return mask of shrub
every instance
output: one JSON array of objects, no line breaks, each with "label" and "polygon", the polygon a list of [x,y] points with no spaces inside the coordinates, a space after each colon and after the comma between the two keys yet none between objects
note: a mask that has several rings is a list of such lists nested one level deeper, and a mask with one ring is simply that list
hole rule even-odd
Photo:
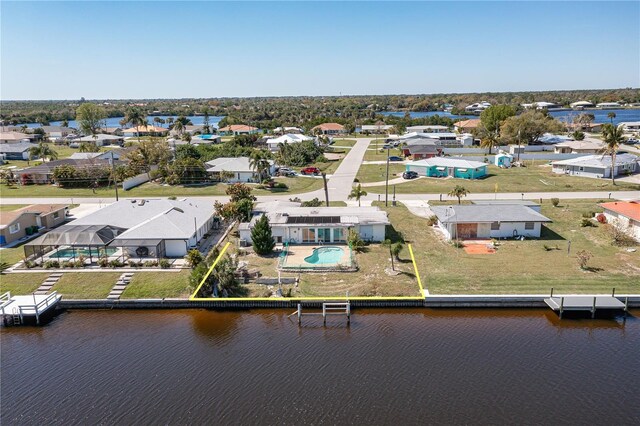
[{"label": "shrub", "polygon": [[587,269],[587,265],[589,261],[593,256],[592,253],[586,250],[581,250],[576,253],[577,259],[580,269],[584,270]]},{"label": "shrub", "polygon": [[266,215],[262,215],[258,220],[251,231],[251,237],[253,248],[256,254],[261,255],[266,255],[271,253],[275,245],[270,224]]},{"label": "shrub", "polygon": [[431,215],[427,220],[427,222],[429,226],[433,226],[433,225],[437,224],[438,220],[438,219],[436,215]]},{"label": "shrub", "polygon": [[364,250],[366,243],[360,236],[358,232],[353,229],[350,229],[347,238],[347,242],[353,251],[359,252]]},{"label": "shrub", "polygon": [[192,249],[186,254],[185,258],[188,264],[193,268],[194,268],[203,260],[203,256],[202,255],[198,249]]},{"label": "shrub", "polygon": [[143,266],[146,267],[154,267],[158,266],[158,262],[154,260],[146,260],[148,261],[144,261]]},{"label": "shrub", "polygon": [[43,265],[45,269],[58,268],[60,267],[60,265],[59,261],[55,260],[47,260]]},{"label": "shrub", "polygon": [[106,256],[102,256],[97,262],[100,267],[107,267],[109,264],[108,258]]},{"label": "shrub", "polygon": [[629,247],[637,245],[638,243],[622,229],[614,223],[614,224],[607,225],[609,233],[612,239],[612,243],[614,246],[625,247]]},{"label": "shrub", "polygon": [[546,244],[544,244],[543,247],[545,251],[550,251],[554,249]]},{"label": "shrub", "polygon": [[118,259],[114,259],[114,260],[109,261],[109,266],[112,268],[124,267],[124,263]]},{"label": "shrub", "polygon": [[559,198],[551,198],[551,202],[554,207],[557,207],[558,206],[560,201]]},{"label": "shrub", "polygon": [[595,216],[595,212],[591,211],[589,212],[583,212],[582,215],[583,218],[589,218],[589,219],[594,217]]},{"label": "shrub", "polygon": [[597,221],[602,224],[606,224],[607,222],[606,216],[603,214],[601,213],[596,216]]},{"label": "shrub", "polygon": [[160,268],[167,269],[171,267],[171,263],[168,259],[164,259],[164,258],[160,260],[158,264],[159,264]]},{"label": "shrub", "polygon": [[595,226],[591,219],[587,218],[582,218],[581,221],[581,227],[591,227]]},{"label": "shrub", "polygon": [[315,198],[311,200],[305,201],[301,203],[301,207],[319,207],[323,205],[324,203],[321,201],[316,197],[317,198]]},{"label": "shrub", "polygon": [[464,245],[461,241],[453,240],[452,240],[451,244],[456,248],[463,248],[464,246]]},{"label": "shrub", "polygon": [[127,264],[128,262],[129,267],[133,267],[136,268],[142,266],[142,262],[133,260],[128,260]]},{"label": "shrub", "polygon": [[26,260],[25,262],[24,260],[24,266],[28,269],[29,269],[33,268],[37,266],[35,262],[30,260]]},{"label": "shrub", "polygon": [[175,200],[178,198],[175,196],[171,196],[167,198],[170,200]]},{"label": "shrub", "polygon": [[276,182],[273,186],[274,189],[279,189],[284,190],[288,189],[288,186],[283,182]]},{"label": "shrub", "polygon": [[62,267],[65,268],[75,268],[75,262],[71,261],[65,261],[62,263]]}]

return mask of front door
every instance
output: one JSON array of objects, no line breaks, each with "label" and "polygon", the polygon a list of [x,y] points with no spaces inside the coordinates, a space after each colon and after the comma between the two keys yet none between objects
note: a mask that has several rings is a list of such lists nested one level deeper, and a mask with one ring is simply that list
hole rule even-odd
[{"label": "front door", "polygon": [[458,238],[463,239],[472,239],[477,238],[477,223],[461,223],[457,225],[457,232]]}]

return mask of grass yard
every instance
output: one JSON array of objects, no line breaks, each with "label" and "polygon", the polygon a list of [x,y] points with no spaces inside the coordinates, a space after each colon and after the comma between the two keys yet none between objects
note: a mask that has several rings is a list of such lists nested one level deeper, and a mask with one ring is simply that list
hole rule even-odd
[{"label": "grass yard", "polygon": [[10,248],[0,248],[0,262],[6,262],[11,266],[18,262],[23,260],[24,256],[24,250],[22,246]]},{"label": "grass yard", "polygon": [[[449,178],[430,178],[407,181],[396,186],[397,193],[447,193],[457,185],[462,185],[472,193],[493,193],[496,189],[496,183],[498,192],[524,192],[601,191],[624,190],[640,190],[640,185],[618,182],[613,186],[609,180],[570,176],[552,173],[550,166],[538,164],[522,168],[502,169],[492,165],[488,166],[489,177],[479,180],[469,180]],[[384,193],[384,186],[367,188],[371,193]]]},{"label": "grass yard", "polygon": [[28,206],[24,204],[0,204],[0,212],[8,212],[16,210],[23,207]]},{"label": "grass yard", "polygon": [[89,272],[70,272],[64,274],[56,284],[52,287],[52,291],[58,291],[64,298],[71,299],[102,299],[106,298],[112,288],[116,283],[122,272],[97,272],[93,273]]},{"label": "grass yard", "polygon": [[[384,141],[378,141],[379,149],[374,149],[376,148],[376,144],[375,140],[373,140],[366,151],[363,160],[366,161],[386,161],[387,157],[387,150],[382,148]],[[402,151],[398,148],[392,148],[388,150],[389,152],[388,156],[402,156]]]},{"label": "grass yard", "polygon": [[[496,253],[489,255],[470,255],[443,240],[438,232],[427,225],[426,219],[414,216],[403,206],[386,208],[393,226],[412,244],[423,282],[432,294],[506,294],[547,293],[553,287],[557,293],[609,293],[614,286],[618,293],[640,293],[640,249],[634,253],[611,245],[605,225],[582,228],[580,224],[582,213],[602,211],[593,200],[563,200],[556,209],[549,202],[542,205],[542,213],[554,221],[544,228],[541,240],[510,241],[500,241]],[[594,255],[587,265],[592,269],[584,271],[579,268],[575,254],[581,250],[588,250]],[[568,240],[571,240],[571,254],[567,255]],[[546,251],[545,244],[552,250]]]},{"label": "grass yard", "polygon": [[[293,297],[308,297],[345,296],[348,290],[350,296],[420,296],[419,288],[413,271],[413,267],[406,247],[400,254],[401,262],[395,262],[396,270],[402,272],[398,275],[392,276],[386,273],[385,269],[392,269],[388,249],[380,244],[371,244],[364,253],[356,254],[356,260],[360,269],[356,272],[304,273],[300,274],[289,272],[283,272],[281,277],[300,277],[299,287],[287,285],[283,286],[285,294],[291,287]],[[277,256],[259,256],[251,253],[239,257],[239,261],[248,262],[248,269],[259,269],[263,277],[277,278]],[[250,297],[267,297],[270,293],[266,286],[253,283],[247,285]],[[235,238],[233,247],[237,247]]]},{"label": "grass yard", "polygon": [[[362,164],[359,169],[356,178],[360,183],[377,182],[381,182],[385,180],[386,176],[386,164]],[[389,179],[400,177],[405,169],[405,165],[391,162],[389,164]]]},{"label": "grass yard", "polygon": [[345,139],[339,138],[341,139],[334,139],[334,144],[333,142],[332,146],[341,147],[352,147],[357,143],[357,139]]},{"label": "grass yard", "polygon": [[136,272],[133,277],[130,283],[122,294],[121,298],[127,298],[131,299],[140,298],[170,298],[187,297],[190,295],[189,288],[189,280],[190,270],[183,270],[177,273],[171,272]]},{"label": "grass yard", "polygon": [[36,290],[48,276],[48,273],[15,273],[11,274],[4,274],[0,276],[0,295],[8,291],[15,295],[24,295],[29,294]]}]

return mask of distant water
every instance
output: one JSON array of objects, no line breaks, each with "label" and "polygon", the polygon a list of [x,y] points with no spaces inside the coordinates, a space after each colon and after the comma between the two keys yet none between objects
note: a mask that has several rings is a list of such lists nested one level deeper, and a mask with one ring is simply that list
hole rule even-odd
[{"label": "distant water", "polygon": [[[572,118],[582,113],[587,113],[595,115],[594,123],[609,123],[610,121],[607,115],[612,112],[617,115],[613,120],[614,125],[622,122],[635,121],[640,121],[640,109],[620,109],[610,110],[592,109],[583,111],[568,110],[562,111],[549,111],[550,115],[564,122],[570,122]],[[454,115],[446,112],[438,111],[431,111],[429,112],[410,112],[411,118],[419,118],[437,115],[454,119],[461,119],[478,118],[478,116],[470,116]],[[383,115],[392,115],[402,117],[406,113],[399,111],[394,112],[382,112]]]},{"label": "distant water", "polygon": [[[121,127],[120,122],[124,117],[111,117],[106,120],[106,127]],[[200,115],[197,116],[189,116],[186,118],[190,119],[193,125],[203,125],[204,117]],[[209,116],[209,124],[217,128],[218,123],[225,117],[223,116]],[[151,125],[157,125],[153,121],[154,117],[158,117],[166,120],[167,118],[171,117],[175,119],[178,117],[176,116],[150,116],[146,118]],[[74,119],[69,121],[69,126],[73,128],[77,128],[77,123]],[[40,124],[36,123],[28,123],[27,126],[31,128],[35,128],[40,127]],[[50,124],[56,126],[61,125],[61,121],[54,121]],[[167,123],[162,126],[167,128]]]},{"label": "distant water", "polygon": [[62,314],[46,327],[6,328],[0,335],[2,361],[0,372],[1,425],[149,424],[268,425],[346,424],[443,425],[473,424],[486,425],[516,424],[521,425],[640,425],[638,382],[640,375],[640,320],[631,316],[624,324],[622,319],[559,319],[551,310],[450,310],[410,309],[403,311],[355,310],[350,329],[342,317],[331,317],[325,329],[319,317],[304,317],[302,329],[286,317],[292,310],[231,312],[200,310],[146,311],[73,311]]}]

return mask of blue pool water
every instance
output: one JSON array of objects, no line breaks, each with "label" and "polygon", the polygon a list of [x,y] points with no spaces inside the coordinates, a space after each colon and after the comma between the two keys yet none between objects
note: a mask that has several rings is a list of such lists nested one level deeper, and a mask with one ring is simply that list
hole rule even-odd
[{"label": "blue pool water", "polygon": [[[114,254],[118,250],[114,248],[99,249],[95,248],[91,248],[91,252],[86,248],[75,248],[75,256],[77,257],[81,255],[87,257],[99,257],[105,254],[109,256]],[[51,257],[70,258],[74,258],[74,253],[73,249],[69,248],[65,248],[63,249],[59,249],[58,251],[51,255]]]},{"label": "blue pool water", "polygon": [[344,249],[340,247],[321,247],[314,250],[313,254],[309,256],[304,259],[307,263],[316,265],[320,265],[335,264],[339,263],[342,258],[344,254]]}]

